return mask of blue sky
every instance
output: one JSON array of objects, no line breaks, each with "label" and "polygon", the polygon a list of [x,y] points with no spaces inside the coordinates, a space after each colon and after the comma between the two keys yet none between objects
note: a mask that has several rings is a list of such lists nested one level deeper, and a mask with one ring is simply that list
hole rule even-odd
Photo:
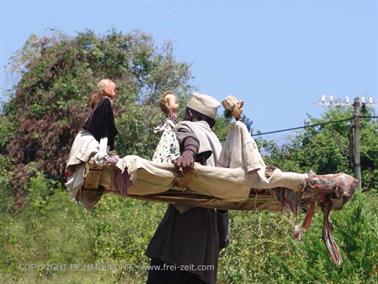
[{"label": "blue sky", "polygon": [[[315,104],[321,95],[340,97],[372,96],[378,100],[378,0],[363,1],[218,1],[71,1],[0,0],[0,65],[4,66],[12,54],[21,47],[30,34],[44,34],[48,28],[55,28],[72,35],[85,29],[91,29],[100,35],[113,28],[126,33],[137,29],[152,34],[158,46],[170,39],[174,44],[175,55],[178,60],[190,63],[195,85],[200,91],[220,99],[232,94],[246,101],[245,114],[254,120],[254,129],[267,131],[303,125],[307,113],[317,116],[324,110]],[[12,83],[1,69],[1,90],[9,88]],[[279,134],[268,138],[279,138],[283,134]]]}]

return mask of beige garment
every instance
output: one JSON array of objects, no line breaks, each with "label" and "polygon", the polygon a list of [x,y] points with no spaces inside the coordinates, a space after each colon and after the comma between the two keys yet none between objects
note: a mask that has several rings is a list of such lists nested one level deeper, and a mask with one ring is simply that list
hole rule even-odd
[{"label": "beige garment", "polygon": [[[250,187],[245,179],[246,175],[241,168],[235,169],[218,168],[209,166],[205,166],[195,163],[194,169],[190,172],[181,177],[180,174],[171,163],[164,164],[162,163],[155,163],[141,158],[135,155],[128,155],[119,160],[116,165],[122,172],[127,168],[132,184],[128,189],[128,193],[132,195],[145,195],[162,193],[168,191],[172,186],[185,192],[185,188],[189,188],[194,192],[206,195],[210,195],[221,198],[242,199],[246,198],[249,193]],[[181,182],[181,187],[178,183],[176,186],[173,185],[176,178]],[[233,187],[236,187],[234,191]]]},{"label": "beige garment", "polygon": [[256,171],[261,169],[265,170],[266,166],[263,160],[259,151],[256,143],[250,134],[247,128],[244,123],[238,121],[234,124],[233,124],[224,144],[223,143],[222,152],[218,160],[217,165],[221,167],[230,168],[234,168],[241,167],[247,172]]},{"label": "beige garment", "polygon": [[[209,125],[206,121],[198,121],[194,122],[188,121],[182,121],[178,126],[178,130],[181,134],[183,132],[189,133],[197,138],[199,142],[199,146],[198,153],[199,154],[207,152],[211,152],[211,154],[207,160],[204,165],[215,166],[220,153],[222,148],[221,144],[218,138],[212,130]],[[191,206],[175,204],[176,209],[182,214],[189,210]]]},{"label": "beige garment", "polygon": [[[99,150],[99,145],[98,141],[94,138],[90,132],[85,130],[81,130],[76,136],[72,145],[69,158],[67,162],[66,168],[70,166],[74,169],[73,173],[67,180],[65,184],[66,187],[70,192],[73,199],[77,200],[78,192],[82,187],[84,183],[85,168],[85,164]],[[82,202],[85,204],[85,200],[79,200]]]},{"label": "beige garment", "polygon": [[[269,178],[265,178],[265,164],[262,159],[253,140],[244,124],[240,123],[236,123],[228,138],[228,150],[224,151],[223,161],[225,165],[231,166],[234,168],[223,168],[214,166],[222,150],[218,139],[206,122],[184,122],[180,123],[180,127],[188,129],[195,134],[200,142],[200,146],[199,153],[211,150],[213,153],[208,160],[207,167],[196,163],[194,170],[180,177],[178,172],[174,168],[172,164],[165,164],[155,163],[142,159],[137,156],[127,156],[119,160],[116,166],[124,171],[127,166],[133,185],[128,189],[128,193],[132,195],[139,195],[156,194],[166,192],[173,184],[184,192],[187,188],[196,193],[215,197],[232,201],[247,199],[252,188],[256,190],[262,190],[271,189],[279,187],[288,188],[294,191],[299,191],[303,188],[307,175],[287,172],[283,172],[279,169],[275,169]],[[249,173],[244,169],[259,169],[257,173]],[[244,141],[247,148],[242,147]],[[252,156],[248,151],[248,149],[252,151]],[[233,150],[236,152],[235,158]],[[252,160],[256,157],[256,161]]]},{"label": "beige garment", "polygon": [[[255,189],[262,189],[267,188],[265,189],[282,188],[287,188],[296,192],[300,191],[304,189],[306,185],[306,181],[308,177],[308,174],[304,174],[292,172],[284,172],[277,168],[275,168],[271,176],[272,177],[260,179],[258,185]],[[257,173],[258,173],[260,177],[261,171],[260,169]],[[254,175],[256,174],[251,174]]]},{"label": "beige garment", "polygon": [[[215,166],[222,148],[218,138],[215,134],[211,129],[209,125],[206,121],[197,121],[193,122],[189,121],[184,121],[179,124],[180,130],[185,130],[190,132],[194,134],[199,141],[199,145],[198,154],[206,152],[211,152],[210,157],[206,160],[205,164],[211,166]],[[177,210],[182,214],[189,210],[193,206],[174,204]]]},{"label": "beige garment", "polygon": [[288,172],[283,172],[279,169],[275,169],[272,176],[269,179],[265,177],[266,165],[262,158],[256,143],[252,137],[244,123],[237,121],[231,128],[230,132],[227,137],[222,149],[222,152],[219,158],[217,165],[221,167],[236,168],[241,167],[248,173],[258,176],[258,184],[252,184],[252,188],[259,189],[270,189],[278,187],[283,187],[288,188],[294,191],[300,191],[305,184],[307,174],[303,174]]},{"label": "beige garment", "polygon": [[261,180],[257,174],[248,174],[240,167],[235,169],[206,166],[196,163],[194,169],[182,176],[177,171],[172,164],[168,164],[156,163],[146,160],[134,155],[129,155],[119,160],[116,165],[122,172],[127,168],[132,184],[128,189],[128,194],[136,196],[140,196],[165,193],[171,188],[185,192],[189,191],[196,194],[205,195],[230,201],[241,201],[246,200],[249,196],[251,189],[262,190],[283,187],[298,191],[301,187],[301,183],[307,175],[303,175],[288,173],[283,173],[278,169],[275,170],[270,178],[266,180]]},{"label": "beige garment", "polygon": [[72,199],[76,199],[78,192],[82,187],[84,185],[85,171],[85,164],[83,163],[84,164],[77,165],[73,173],[70,177],[68,177],[67,181],[65,184],[66,188],[70,191],[71,197]]},{"label": "beige garment", "polygon": [[199,147],[198,154],[210,151],[213,153],[206,161],[206,165],[212,166],[216,166],[216,163],[222,150],[222,147],[217,136],[215,134],[211,129],[209,125],[206,121],[200,121],[194,122],[188,121],[184,121],[179,124],[178,129],[186,129],[193,133],[199,141]]},{"label": "beige garment", "polygon": [[67,162],[66,167],[80,164],[84,162],[88,162],[91,156],[99,151],[99,143],[89,131],[85,130],[81,130],[76,136],[72,145],[70,152],[69,158]]}]

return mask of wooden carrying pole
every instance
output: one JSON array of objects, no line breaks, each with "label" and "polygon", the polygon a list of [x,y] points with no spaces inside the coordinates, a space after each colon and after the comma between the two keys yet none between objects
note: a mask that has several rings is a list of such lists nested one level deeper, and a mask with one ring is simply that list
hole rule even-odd
[{"label": "wooden carrying pole", "polygon": [[353,163],[355,178],[359,179],[358,180],[358,188],[361,188],[362,184],[361,170],[360,155],[360,150],[361,128],[360,115],[361,117],[360,111],[361,105],[360,98],[356,97],[354,101],[354,125],[353,146]]}]

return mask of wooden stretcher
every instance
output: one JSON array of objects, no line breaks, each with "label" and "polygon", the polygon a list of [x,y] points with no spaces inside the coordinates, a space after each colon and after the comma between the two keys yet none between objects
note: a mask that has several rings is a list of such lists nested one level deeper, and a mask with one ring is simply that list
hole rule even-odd
[{"label": "wooden stretcher", "polygon": [[[257,191],[252,189],[250,196],[246,199],[235,199],[229,200],[211,196],[205,193],[201,194],[185,186],[185,177],[181,177],[180,182],[173,182],[171,187],[167,190],[161,193],[141,195],[132,193],[120,192],[117,187],[116,179],[128,179],[126,175],[116,177],[115,173],[117,170],[114,166],[110,165],[101,166],[94,163],[87,163],[84,179],[84,185],[82,189],[88,196],[92,192],[97,192],[102,189],[104,193],[111,193],[135,199],[142,200],[175,204],[186,205],[197,207],[239,210],[254,210],[258,211],[265,210],[280,212],[288,209],[292,211],[296,205],[289,203],[285,204],[276,197],[276,192],[282,192],[282,189],[268,190],[261,190]],[[130,183],[142,183],[146,186],[151,186],[156,185],[152,179],[144,172],[139,172],[137,177]],[[291,199],[296,198],[297,194],[292,194]]]},{"label": "wooden stretcher", "polygon": [[[297,239],[301,239],[301,233],[309,228],[316,206],[321,207],[324,213],[323,226],[323,240],[334,263],[339,266],[342,261],[339,249],[332,235],[333,228],[329,218],[330,210],[340,210],[354,193],[358,181],[350,176],[343,173],[319,176],[314,174],[309,174],[308,183],[302,191],[295,192],[286,188],[260,189],[248,188],[248,194],[245,196],[245,184],[239,184],[243,189],[238,192],[236,183],[230,183],[231,189],[237,194],[231,195],[226,195],[223,199],[221,194],[210,194],[197,189],[207,188],[193,182],[193,171],[173,177],[157,177],[142,169],[130,176],[127,171],[121,172],[115,165],[97,165],[93,163],[87,163],[84,178],[84,184],[78,195],[78,200],[84,204],[91,204],[86,208],[93,207],[99,201],[104,193],[110,193],[141,200],[208,208],[236,210],[252,210],[257,211],[266,210],[276,212],[288,211],[297,214],[301,208],[307,212],[302,225],[296,226],[294,235]],[[149,189],[142,193],[134,188],[140,189]],[[206,183],[205,179],[201,180]]]}]

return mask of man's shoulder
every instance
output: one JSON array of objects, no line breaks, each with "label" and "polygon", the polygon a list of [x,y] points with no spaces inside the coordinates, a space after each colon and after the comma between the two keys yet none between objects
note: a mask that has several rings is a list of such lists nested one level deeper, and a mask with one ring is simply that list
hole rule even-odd
[{"label": "man's shoulder", "polygon": [[176,127],[177,131],[184,131],[182,132],[190,131],[192,132],[193,127],[194,123],[190,121],[181,121],[183,122],[179,122]]},{"label": "man's shoulder", "polygon": [[178,127],[183,126],[189,126],[193,124],[193,122],[189,121],[182,121],[177,124]]},{"label": "man's shoulder", "polygon": [[178,123],[178,128],[187,128],[191,129],[200,127],[208,129],[211,129],[209,125],[206,121],[202,121],[203,120],[199,121],[183,121]]}]

